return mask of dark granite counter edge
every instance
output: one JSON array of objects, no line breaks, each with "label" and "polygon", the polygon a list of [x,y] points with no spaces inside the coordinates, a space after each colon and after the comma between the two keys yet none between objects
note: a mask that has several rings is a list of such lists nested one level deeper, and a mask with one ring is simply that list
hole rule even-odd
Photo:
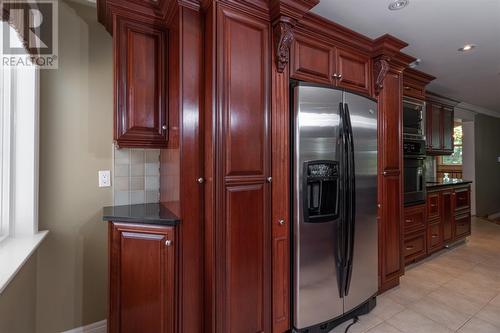
[{"label": "dark granite counter edge", "polygon": [[466,180],[458,182],[450,183],[426,183],[426,188],[429,189],[429,188],[446,187],[460,186],[467,185],[472,183],[472,181],[464,181]]},{"label": "dark granite counter edge", "polygon": [[147,219],[139,217],[132,217],[128,218],[126,217],[108,216],[104,216],[103,214],[103,221],[110,222],[116,222],[136,224],[157,225],[171,226],[175,226],[179,224],[180,224],[180,220],[173,220],[151,219]]},{"label": "dark granite counter edge", "polygon": [[155,203],[151,204],[141,204],[103,207],[102,220],[105,221],[140,224],[153,225],[173,226],[177,225],[181,222],[178,216],[161,204]]}]

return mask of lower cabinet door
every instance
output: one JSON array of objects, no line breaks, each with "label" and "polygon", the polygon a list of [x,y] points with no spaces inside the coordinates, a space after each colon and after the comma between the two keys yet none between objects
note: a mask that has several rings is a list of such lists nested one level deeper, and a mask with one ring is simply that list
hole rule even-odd
[{"label": "lower cabinet door", "polygon": [[109,290],[109,333],[137,333],[141,332],[156,333],[173,333],[175,329],[175,243],[173,227],[133,225],[128,224],[110,223],[109,230],[109,259],[110,267]]},{"label": "lower cabinet door", "polygon": [[467,214],[457,215],[455,218],[455,239],[459,239],[470,235],[471,233],[471,218],[469,213],[465,213]]},{"label": "lower cabinet door", "polygon": [[426,256],[426,235],[425,231],[410,234],[405,237],[404,246],[404,253],[405,263],[409,263],[420,259]]},{"label": "lower cabinet door", "polygon": [[443,235],[442,230],[443,230],[441,221],[437,221],[433,222],[429,222],[428,231],[428,253],[431,253],[436,251],[442,248],[443,246]]},{"label": "lower cabinet door", "polygon": [[441,218],[443,226],[443,243],[447,244],[453,241],[454,233],[454,218],[453,195],[453,190],[447,190],[442,192],[441,193],[442,203],[442,207]]}]

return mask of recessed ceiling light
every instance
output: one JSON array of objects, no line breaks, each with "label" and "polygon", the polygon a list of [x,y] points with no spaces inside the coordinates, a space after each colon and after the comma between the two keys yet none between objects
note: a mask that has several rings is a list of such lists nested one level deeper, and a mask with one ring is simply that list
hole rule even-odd
[{"label": "recessed ceiling light", "polygon": [[409,0],[395,0],[391,2],[388,7],[389,9],[394,11],[395,10],[399,10],[404,8],[409,4]]},{"label": "recessed ceiling light", "polygon": [[477,47],[476,46],[475,44],[465,44],[464,46],[458,49],[458,51],[465,52],[469,51]]}]

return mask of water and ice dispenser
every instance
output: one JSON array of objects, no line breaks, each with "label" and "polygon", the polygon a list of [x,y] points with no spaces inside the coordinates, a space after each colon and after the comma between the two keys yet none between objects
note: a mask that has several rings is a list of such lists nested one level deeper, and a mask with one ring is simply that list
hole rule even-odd
[{"label": "water and ice dispenser", "polygon": [[304,222],[314,223],[319,222],[325,222],[334,220],[338,218],[339,186],[339,165],[337,161],[325,160],[316,160],[314,161],[308,161],[304,162],[303,170],[304,202]]}]

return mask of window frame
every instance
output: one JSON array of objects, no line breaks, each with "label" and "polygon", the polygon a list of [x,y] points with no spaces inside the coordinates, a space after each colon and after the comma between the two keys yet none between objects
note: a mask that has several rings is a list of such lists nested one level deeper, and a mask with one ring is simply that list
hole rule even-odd
[{"label": "window frame", "polygon": [[[34,66],[26,67],[0,66],[0,243],[10,238],[34,235],[38,230],[38,167],[39,133],[39,69]],[[9,25],[2,21],[3,28]]]},{"label": "window frame", "polygon": [[[463,165],[463,156],[460,164],[446,163],[444,161],[444,157],[446,156],[439,156],[438,163],[439,165],[444,166],[451,167],[455,166],[458,167],[462,167]],[[455,151],[455,147],[462,147],[462,153],[463,151],[463,126],[462,122],[455,122],[454,125],[453,129],[454,129],[459,126],[462,127],[462,143],[458,144],[455,141],[455,136],[453,136],[454,149]]]}]

